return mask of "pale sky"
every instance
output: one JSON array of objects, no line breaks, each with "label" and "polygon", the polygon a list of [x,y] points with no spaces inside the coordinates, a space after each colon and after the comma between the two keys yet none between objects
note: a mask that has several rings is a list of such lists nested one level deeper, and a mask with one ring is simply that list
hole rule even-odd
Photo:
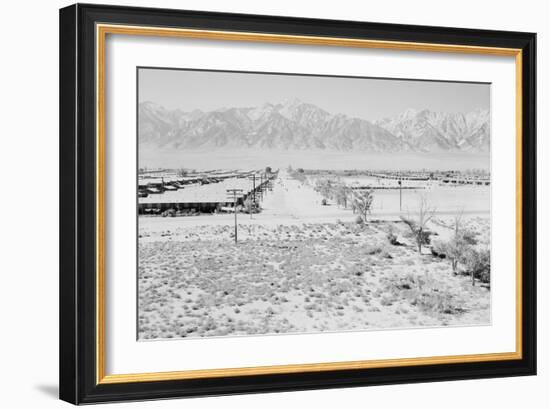
[{"label": "pale sky", "polygon": [[468,83],[361,78],[244,73],[164,69],[140,68],[138,72],[139,94],[139,102],[151,101],[170,109],[178,108],[184,111],[190,111],[197,109],[208,111],[226,107],[252,107],[268,103],[278,103],[297,98],[305,102],[314,104],[333,114],[343,113],[349,116],[363,118],[371,121],[397,115],[410,108],[446,112],[469,112],[480,108],[490,109],[490,83]]}]

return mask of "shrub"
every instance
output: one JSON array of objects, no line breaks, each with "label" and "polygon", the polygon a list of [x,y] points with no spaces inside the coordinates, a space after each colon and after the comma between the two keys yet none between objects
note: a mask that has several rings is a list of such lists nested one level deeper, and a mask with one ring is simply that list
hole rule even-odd
[{"label": "shrub", "polygon": [[433,256],[438,257],[443,259],[447,258],[447,253],[448,251],[446,242],[439,240],[433,242],[433,244],[431,248],[431,252]]},{"label": "shrub", "polygon": [[321,202],[322,205],[325,206],[327,205],[327,201],[324,197]]},{"label": "shrub", "polygon": [[176,210],[171,208],[166,210],[162,213],[162,217],[167,217],[167,216],[171,217],[175,217],[176,215]]},{"label": "shrub", "polygon": [[409,300],[410,304],[420,309],[421,311],[436,314],[459,314],[465,311],[460,307],[461,301],[456,296],[446,289],[442,289],[438,283],[428,276],[417,276],[412,274],[408,274],[404,276],[392,276],[387,279],[385,283],[385,290],[397,298],[403,298]]},{"label": "shrub", "polygon": [[391,245],[399,245],[402,244],[398,241],[397,236],[394,231],[394,229],[392,225],[390,225],[386,236],[388,240]]},{"label": "shrub", "polygon": [[381,246],[376,245],[374,246],[369,246],[366,251],[368,255],[374,255],[382,253],[383,249]]},{"label": "shrub", "polygon": [[386,294],[382,296],[380,300],[380,304],[383,306],[390,306],[393,304],[394,300],[390,295],[386,295]]},{"label": "shrub", "polygon": [[468,230],[462,230],[461,232],[460,230],[461,239],[465,241],[468,244],[472,245],[476,245],[478,242],[476,233],[472,231]]},{"label": "shrub", "polygon": [[462,257],[461,261],[466,267],[471,276],[472,285],[475,285],[475,280],[476,278],[483,282],[490,283],[490,253],[489,249],[482,249],[470,248]]},{"label": "shrub", "polygon": [[432,291],[428,292],[422,292],[410,303],[419,307],[423,311],[428,311],[443,314],[455,314],[462,313],[463,309],[455,305],[454,299],[453,295],[447,292]]}]

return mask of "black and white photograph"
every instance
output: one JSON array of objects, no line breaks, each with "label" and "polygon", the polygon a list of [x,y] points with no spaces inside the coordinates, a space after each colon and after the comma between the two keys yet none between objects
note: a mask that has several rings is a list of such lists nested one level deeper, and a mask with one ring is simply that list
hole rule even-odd
[{"label": "black and white photograph", "polygon": [[137,80],[138,160],[137,178],[138,238],[138,340],[423,328],[491,325],[490,217],[491,213],[491,84],[484,83],[242,72],[140,67]]},{"label": "black and white photograph", "polygon": [[[57,384],[60,399],[75,405],[125,401],[142,406],[175,398],[213,397],[249,407],[323,405],[331,407],[347,400],[399,407],[418,400],[423,407],[492,405],[496,402],[518,406],[536,394],[545,379],[521,377],[537,375],[540,307],[537,267],[546,212],[538,212],[542,169],[537,112],[537,64],[543,13],[515,9],[494,14],[495,4],[440,11],[399,0],[400,5],[326,8],[324,4],[260,5],[179,9],[180,4],[137,7],[126,5],[75,4],[60,8],[57,22],[47,18],[58,50],[45,47],[20,55],[22,62],[12,64],[29,86],[6,99],[23,110],[25,120],[8,120],[8,141],[23,141],[19,149],[7,149],[16,183],[12,187],[29,193],[8,196],[15,231],[6,235],[22,245],[20,254],[9,251],[24,285],[8,285],[8,303],[13,311],[27,310],[28,318],[12,314],[22,325],[6,325],[17,344],[35,355],[24,362],[14,353],[12,396],[33,398],[26,381],[37,382],[36,395]],[[47,54],[60,57],[57,81],[43,69],[29,76],[29,62]],[[33,183],[57,158],[59,195],[51,183]],[[45,89],[29,122],[30,99],[16,96],[27,90]],[[44,273],[45,254],[51,257],[60,279],[53,281]],[[53,227],[30,231],[33,219],[58,224],[59,241]],[[25,34],[31,42],[42,41],[49,31],[39,24],[41,35]],[[26,135],[41,143],[58,131],[59,143],[32,144]],[[48,378],[43,359],[58,362]],[[33,271],[40,285],[32,285],[26,270]],[[38,309],[26,300],[45,300]],[[58,294],[59,308],[50,299]]]}]

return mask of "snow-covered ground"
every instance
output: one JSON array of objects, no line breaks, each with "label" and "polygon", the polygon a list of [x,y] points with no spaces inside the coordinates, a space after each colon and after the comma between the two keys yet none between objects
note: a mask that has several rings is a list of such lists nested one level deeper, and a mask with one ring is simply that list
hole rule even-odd
[{"label": "snow-covered ground", "polygon": [[[234,244],[234,214],[205,215],[190,217],[139,217],[139,339],[146,339],[354,330],[455,325],[484,325],[490,323],[490,292],[487,287],[471,286],[469,278],[452,275],[450,263],[426,253],[418,254],[411,240],[407,238],[407,228],[397,217],[399,212],[373,213],[367,225],[356,225],[354,212],[332,204],[321,206],[322,197],[310,187],[281,172],[271,191],[265,194],[260,214],[238,214],[238,243]],[[464,216],[481,239],[489,241],[488,211]],[[450,235],[450,219],[442,211],[430,228],[442,237]],[[391,228],[403,245],[390,245],[387,236]]]}]

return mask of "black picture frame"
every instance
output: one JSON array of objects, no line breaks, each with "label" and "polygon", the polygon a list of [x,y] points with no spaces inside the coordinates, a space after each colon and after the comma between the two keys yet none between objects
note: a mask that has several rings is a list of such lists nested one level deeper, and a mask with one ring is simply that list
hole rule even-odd
[{"label": "black picture frame", "polygon": [[[301,390],[527,375],[536,375],[536,86],[536,34],[530,33],[356,22],[207,12],[76,4],[60,10],[60,302],[60,399],[76,404],[132,400]],[[474,46],[516,48],[522,50],[522,205],[521,224],[523,233],[522,250],[522,344],[521,359],[500,361],[457,363],[295,373],[105,384],[97,383],[96,328],[96,220],[96,74],[95,70],[96,46],[95,23],[104,23],[278,34]]]}]

